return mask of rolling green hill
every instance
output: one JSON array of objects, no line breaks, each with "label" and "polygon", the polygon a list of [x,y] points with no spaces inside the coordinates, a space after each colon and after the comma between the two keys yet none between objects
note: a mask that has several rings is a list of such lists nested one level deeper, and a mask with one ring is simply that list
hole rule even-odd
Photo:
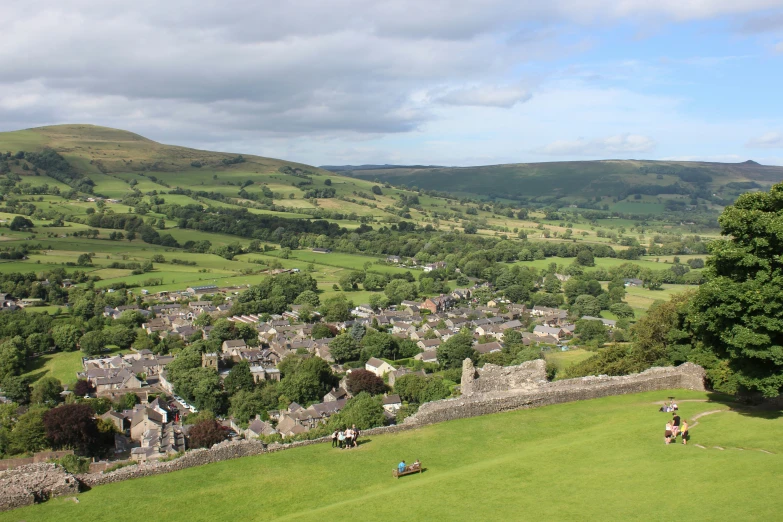
[{"label": "rolling green hill", "polygon": [[763,166],[751,161],[736,164],[696,162],[617,160],[602,160],[498,165],[469,167],[371,166],[364,168],[328,167],[336,171],[362,179],[374,180],[429,190],[447,191],[459,195],[478,195],[503,199],[548,201],[558,199],[570,202],[582,202],[609,197],[621,200],[633,194],[657,196],[669,194],[692,195],[718,203],[732,201],[739,193],[757,188],[764,188],[783,179],[783,167]]},{"label": "rolling green hill", "polygon": [[[33,520],[127,520],[130,513],[154,513],[156,519],[176,521],[251,520],[512,520],[655,520],[667,519],[714,520],[774,520],[780,515],[783,501],[772,485],[781,472],[783,419],[775,414],[729,412],[727,403],[705,402],[709,394],[679,390],[621,396],[457,420],[402,433],[365,437],[358,448],[343,452],[323,443],[292,450],[222,462],[171,473],[96,487],[78,495],[78,503],[63,498],[0,514],[0,521]],[[692,429],[689,446],[663,444],[663,430],[666,418],[655,403],[668,395],[679,397],[682,417],[690,422],[696,414],[709,412]],[[421,459],[426,472],[395,479],[390,474],[401,458],[409,461]]]}]

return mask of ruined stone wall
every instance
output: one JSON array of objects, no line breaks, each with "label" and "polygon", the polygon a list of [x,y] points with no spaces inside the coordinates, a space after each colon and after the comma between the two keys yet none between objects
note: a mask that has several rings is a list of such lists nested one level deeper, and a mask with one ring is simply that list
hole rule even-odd
[{"label": "ruined stone wall", "polygon": [[461,383],[461,391],[463,396],[469,396],[475,394],[515,390],[532,390],[546,382],[546,362],[540,359],[526,362],[520,365],[504,367],[492,364],[487,364],[477,370],[470,359],[464,359]]},{"label": "ruined stone wall", "polygon": [[609,396],[670,389],[681,389],[704,390],[704,369],[690,362],[676,367],[652,368],[638,374],[615,377],[604,376],[579,378],[552,382],[542,382],[537,386],[532,386],[527,383],[520,389],[495,390],[482,393],[476,392],[476,383],[481,381],[481,376],[475,379],[469,389],[471,393],[458,398],[432,402],[423,404],[417,413],[407,418],[404,424],[420,426],[454,419],[471,417],[524,408],[529,408]]},{"label": "ruined stone wall", "polygon": [[76,478],[58,465],[46,463],[31,464],[0,472],[0,511],[8,510],[43,501],[53,497],[65,495],[75,495],[79,489],[79,484]]}]

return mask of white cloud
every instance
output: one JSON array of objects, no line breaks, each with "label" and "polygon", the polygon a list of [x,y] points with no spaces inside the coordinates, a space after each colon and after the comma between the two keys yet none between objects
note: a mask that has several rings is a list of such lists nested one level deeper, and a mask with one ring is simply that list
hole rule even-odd
[{"label": "white cloud", "polygon": [[768,132],[760,136],[753,138],[747,142],[746,146],[753,148],[783,148],[783,133],[777,132]]},{"label": "white cloud", "polygon": [[622,154],[651,152],[657,144],[651,137],[635,134],[622,134],[607,137],[588,140],[583,138],[572,140],[558,140],[539,148],[535,152],[547,155],[558,156],[604,156],[608,154]]},{"label": "white cloud", "polygon": [[509,108],[519,103],[527,102],[531,97],[531,93],[527,89],[516,87],[486,86],[478,86],[476,87],[462,88],[454,89],[442,95],[436,97],[435,101],[448,105],[461,106],[476,106]]}]

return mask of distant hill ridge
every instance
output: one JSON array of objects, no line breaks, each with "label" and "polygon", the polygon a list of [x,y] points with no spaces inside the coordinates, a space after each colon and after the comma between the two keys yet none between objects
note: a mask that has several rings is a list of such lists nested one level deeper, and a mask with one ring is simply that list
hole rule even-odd
[{"label": "distant hill ridge", "polygon": [[328,167],[327,169],[361,179],[374,180],[426,190],[446,191],[460,195],[479,195],[489,197],[520,200],[540,198],[571,199],[576,201],[607,197],[622,199],[632,195],[660,196],[669,194],[688,195],[705,199],[716,198],[715,202],[732,201],[739,193],[750,190],[767,188],[772,184],[783,180],[783,167],[762,165],[752,160],[739,163],[730,163],[656,160],[596,160],[590,161],[542,162],[463,167],[387,166],[374,165],[366,166]]}]

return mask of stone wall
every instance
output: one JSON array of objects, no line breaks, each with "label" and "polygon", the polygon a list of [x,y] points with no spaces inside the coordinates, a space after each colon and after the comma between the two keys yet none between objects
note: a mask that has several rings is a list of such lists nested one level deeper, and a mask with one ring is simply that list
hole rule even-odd
[{"label": "stone wall", "polygon": [[52,459],[59,459],[66,455],[73,454],[73,450],[65,450],[61,451],[46,451],[35,453],[32,457],[20,458],[4,459],[0,460],[0,471],[31,464],[42,463],[46,462]]},{"label": "stone wall", "polygon": [[546,382],[546,362],[540,359],[526,362],[517,366],[509,366],[505,367],[492,364],[487,364],[477,370],[470,359],[464,359],[461,383],[461,391],[463,396],[470,396],[475,394],[523,389],[530,390],[534,389]]},{"label": "stone wall", "polygon": [[0,511],[7,510],[29,505],[46,500],[52,497],[77,494],[79,490],[79,484],[76,478],[57,465],[46,463],[32,464],[13,469],[0,472]]},{"label": "stone wall", "polygon": [[[407,418],[404,424],[419,426],[460,418],[464,418],[518,409],[598,398],[608,396],[671,389],[681,389],[704,390],[704,369],[689,362],[676,367],[652,368],[638,374],[615,377],[604,376],[579,378],[552,382],[541,382],[536,387],[525,381],[520,389],[495,390],[482,393],[475,392],[475,383],[482,381],[480,376],[473,381],[473,387],[467,386],[471,393],[458,398],[432,402],[423,404],[417,413]],[[497,384],[496,388],[504,387]]]}]

